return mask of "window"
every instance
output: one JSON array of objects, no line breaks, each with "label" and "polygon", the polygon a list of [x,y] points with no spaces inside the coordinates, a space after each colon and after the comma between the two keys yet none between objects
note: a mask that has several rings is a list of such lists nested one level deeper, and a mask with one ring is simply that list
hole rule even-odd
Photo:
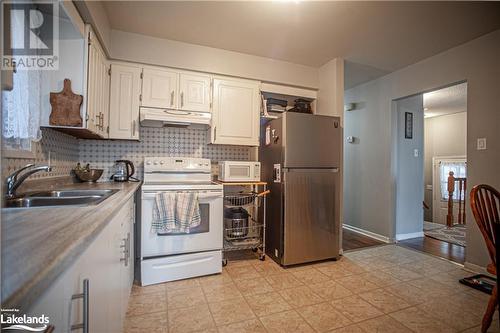
[{"label": "window", "polygon": [[[439,169],[440,174],[441,196],[441,200],[447,201],[449,197],[448,188],[448,182],[449,172],[452,171],[454,172],[454,178],[466,178],[466,161],[441,161]],[[453,200],[458,201],[459,191],[457,182],[455,188],[453,195]],[[464,200],[465,192],[463,190],[461,200]]]},{"label": "window", "polygon": [[[41,76],[42,74],[40,70],[19,69],[14,71],[13,76],[13,89],[9,91],[2,91],[2,142],[4,150],[18,150],[31,151],[32,147],[32,141],[37,141],[41,139],[40,121],[42,96],[41,91]],[[16,21],[16,15],[11,17],[10,28],[11,40],[16,41],[24,38],[24,22],[20,22]]]}]

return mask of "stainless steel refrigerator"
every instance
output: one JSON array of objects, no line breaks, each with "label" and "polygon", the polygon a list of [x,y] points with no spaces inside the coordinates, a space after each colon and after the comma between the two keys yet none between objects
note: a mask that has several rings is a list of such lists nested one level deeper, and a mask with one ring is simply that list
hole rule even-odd
[{"label": "stainless steel refrigerator", "polygon": [[261,144],[259,150],[263,180],[268,182],[271,192],[268,197],[266,211],[266,254],[283,266],[335,258],[339,257],[340,181],[341,151],[342,137],[339,118],[290,112],[285,112],[281,118],[272,120],[261,126]]}]

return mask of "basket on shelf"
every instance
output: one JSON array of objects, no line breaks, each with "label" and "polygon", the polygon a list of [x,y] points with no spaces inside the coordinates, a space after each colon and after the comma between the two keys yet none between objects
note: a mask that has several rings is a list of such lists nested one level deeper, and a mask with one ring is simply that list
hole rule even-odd
[{"label": "basket on shelf", "polygon": [[242,192],[224,196],[224,201],[226,205],[233,206],[244,206],[249,205],[255,202],[256,198],[258,198],[264,196],[271,192],[268,190],[260,193],[252,192]]}]

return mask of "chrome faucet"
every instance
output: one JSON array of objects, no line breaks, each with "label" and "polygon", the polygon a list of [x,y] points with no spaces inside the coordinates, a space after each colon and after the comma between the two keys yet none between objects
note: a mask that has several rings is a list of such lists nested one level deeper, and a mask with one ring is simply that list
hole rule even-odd
[{"label": "chrome faucet", "polygon": [[[16,196],[16,190],[28,177],[37,172],[44,171],[49,172],[53,169],[49,166],[36,166],[33,164],[29,164],[13,172],[11,175],[7,177],[6,182],[6,191],[5,195],[8,199]],[[18,177],[21,172],[25,171],[26,169],[27,171],[19,177]]]}]

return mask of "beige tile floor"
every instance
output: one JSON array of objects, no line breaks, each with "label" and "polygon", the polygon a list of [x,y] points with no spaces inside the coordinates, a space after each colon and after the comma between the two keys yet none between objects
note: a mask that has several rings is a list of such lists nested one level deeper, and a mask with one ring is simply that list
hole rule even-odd
[{"label": "beige tile floor", "polygon": [[[455,264],[421,253],[393,245],[378,247],[347,253],[339,261],[314,264],[284,269],[268,259],[264,262],[253,260],[230,261],[222,274],[144,287],[134,286],[130,300],[125,327],[126,333],[146,332],[171,333],[198,332],[253,332],[301,332],[363,333],[370,332],[416,332],[420,333],[451,332],[479,332],[482,315],[488,300],[488,296],[458,283],[458,279],[471,274]],[[490,332],[500,332],[497,319],[490,328]]]}]

